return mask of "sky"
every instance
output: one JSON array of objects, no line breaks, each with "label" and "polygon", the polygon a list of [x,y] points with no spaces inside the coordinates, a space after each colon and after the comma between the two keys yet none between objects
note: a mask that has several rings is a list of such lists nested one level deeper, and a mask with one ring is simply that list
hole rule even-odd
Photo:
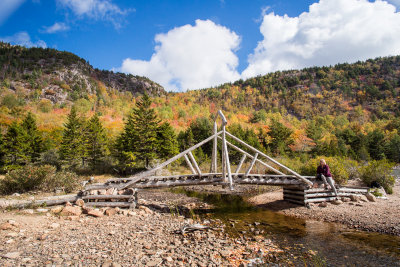
[{"label": "sky", "polygon": [[400,55],[400,0],[247,0],[104,0],[0,0],[0,40],[28,47],[47,47],[74,53],[85,59],[96,68],[123,72],[147,77],[159,83],[168,91],[183,91],[210,87],[279,70],[298,69],[313,66],[326,66],[384,56]]}]

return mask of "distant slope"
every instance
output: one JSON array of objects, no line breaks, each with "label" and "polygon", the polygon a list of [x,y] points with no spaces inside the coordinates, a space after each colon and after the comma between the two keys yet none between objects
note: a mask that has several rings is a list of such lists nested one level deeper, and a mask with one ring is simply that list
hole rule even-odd
[{"label": "distant slope", "polygon": [[[141,94],[145,92],[153,96],[159,96],[166,93],[162,86],[144,77],[130,75],[95,69],[87,62],[83,59],[69,52],[64,52],[49,48],[45,49],[41,48],[27,48],[0,42],[0,81],[3,80],[3,85],[15,91],[18,87],[33,91],[32,98],[49,99],[55,104],[59,104],[96,94],[99,82],[103,84],[110,90],[116,90],[121,92],[128,91],[134,95]],[[28,101],[31,99],[24,99]]]}]

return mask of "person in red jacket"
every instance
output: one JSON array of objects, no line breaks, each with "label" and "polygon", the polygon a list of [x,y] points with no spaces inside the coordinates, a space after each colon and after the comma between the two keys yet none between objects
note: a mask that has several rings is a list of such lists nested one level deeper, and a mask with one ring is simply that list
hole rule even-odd
[{"label": "person in red jacket", "polygon": [[320,160],[320,164],[317,168],[317,179],[321,179],[324,183],[326,186],[330,186],[330,187],[337,197],[337,191],[335,185],[335,183],[332,177],[329,166],[327,165],[325,160],[323,159]]}]

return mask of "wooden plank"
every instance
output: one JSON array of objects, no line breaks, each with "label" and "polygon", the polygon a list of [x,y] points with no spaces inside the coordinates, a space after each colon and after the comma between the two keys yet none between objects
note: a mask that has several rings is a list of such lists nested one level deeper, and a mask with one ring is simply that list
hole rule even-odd
[{"label": "wooden plank", "polygon": [[233,183],[231,169],[229,157],[226,141],[226,137],[225,132],[226,134],[225,123],[223,126],[223,144],[225,156],[226,169],[228,174],[228,180],[230,187],[231,190],[233,190]]},{"label": "wooden plank", "polygon": [[288,202],[301,205],[304,206],[306,203],[302,201],[295,200],[287,199]]},{"label": "wooden plank", "polygon": [[138,181],[143,178],[152,174],[156,171],[163,168],[181,157],[189,152],[190,152],[203,145],[222,133],[222,131],[219,132],[209,137],[195,145],[189,148],[175,156],[162,163],[156,167],[150,170],[131,176],[132,180],[121,188],[126,188],[131,186]]},{"label": "wooden plank", "polygon": [[202,174],[200,169],[192,153],[190,152],[188,152],[189,157],[193,164],[198,175],[201,175]]},{"label": "wooden plank", "polygon": [[305,203],[325,202],[333,201],[337,199],[337,197],[323,197],[319,198],[315,198],[307,199],[306,198]]},{"label": "wooden plank", "polygon": [[193,174],[196,174],[196,172],[191,163],[188,157],[187,158],[187,154],[185,154],[184,157],[187,164],[191,170]]},{"label": "wooden plank", "polygon": [[258,154],[257,152],[254,156],[252,161],[249,167],[246,171],[244,176],[246,177],[248,176],[256,161],[258,156]]},{"label": "wooden plank", "polygon": [[134,195],[89,195],[87,196],[83,196],[82,199],[85,200],[91,200],[102,199],[100,200],[109,199],[129,199],[134,197]]},{"label": "wooden plank", "polygon": [[133,203],[133,205],[135,205],[134,202],[87,202],[86,201],[85,206],[105,207],[131,207]]},{"label": "wooden plank", "polygon": [[228,132],[226,132],[226,134],[236,141],[240,143],[250,149],[257,153],[258,153],[277,165],[294,175],[308,185],[312,187],[313,183],[305,178],[301,176],[301,175],[287,167],[270,157],[253,147],[249,145],[235,136],[231,134]]},{"label": "wooden plank", "polygon": [[[245,151],[236,146],[228,141],[226,141],[227,144],[236,150],[244,154],[248,157],[252,159],[253,159],[253,156]],[[285,175],[285,174],[274,168],[268,164],[258,159],[257,158],[257,162],[263,165],[276,173],[280,174],[281,175]],[[221,140],[221,137],[217,137],[220,138]]]},{"label": "wooden plank", "polygon": [[292,190],[284,189],[283,192],[285,195],[286,193],[300,195],[305,195],[305,192],[300,190],[296,191],[297,190]]}]

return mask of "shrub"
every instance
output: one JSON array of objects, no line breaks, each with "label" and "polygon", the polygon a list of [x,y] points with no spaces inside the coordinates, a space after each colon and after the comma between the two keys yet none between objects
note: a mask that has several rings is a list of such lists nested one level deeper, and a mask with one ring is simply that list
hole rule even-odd
[{"label": "shrub", "polygon": [[0,181],[0,192],[7,194],[16,192],[20,193],[39,189],[45,180],[49,180],[49,176],[53,176],[56,172],[56,168],[48,165],[38,166],[40,167],[28,165],[21,168],[8,172],[3,180]]},{"label": "shrub", "polygon": [[370,161],[368,165],[361,167],[359,171],[360,173],[360,177],[363,182],[369,186],[371,186],[374,182],[380,184],[384,188],[387,193],[392,194],[393,192],[393,187],[395,183],[395,177],[391,174],[394,164],[385,159],[383,160],[376,160]]},{"label": "shrub", "polygon": [[70,193],[78,184],[78,178],[76,174],[63,171],[57,173],[55,166],[45,165],[39,166],[27,165],[23,167],[7,173],[4,179],[0,181],[0,192],[3,194],[10,194],[16,192],[21,193],[34,190],[51,191],[57,188],[61,188]]},{"label": "shrub", "polygon": [[301,174],[306,175],[316,175],[316,169],[320,163],[320,159],[323,158],[325,159],[329,167],[333,177],[336,182],[337,183],[342,185],[346,184],[350,176],[354,176],[354,171],[358,165],[356,161],[347,159],[342,157],[316,157],[318,158],[313,158],[308,161],[301,169]]}]

